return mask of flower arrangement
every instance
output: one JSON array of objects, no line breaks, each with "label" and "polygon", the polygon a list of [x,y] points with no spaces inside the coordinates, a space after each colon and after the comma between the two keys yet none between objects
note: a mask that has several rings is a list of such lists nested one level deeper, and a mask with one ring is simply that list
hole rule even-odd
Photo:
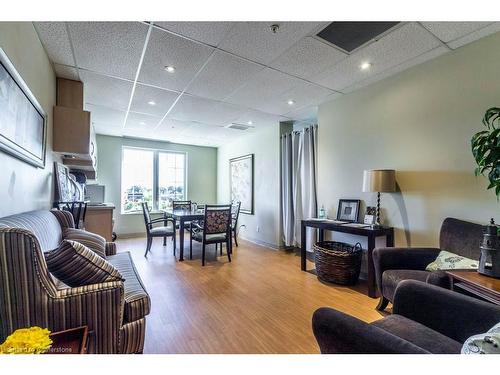
[{"label": "flower arrangement", "polygon": [[51,332],[47,329],[35,326],[34,327],[18,329],[9,336],[7,338],[4,343],[0,345],[0,354],[40,354],[46,351],[51,347],[52,341],[49,336]]}]

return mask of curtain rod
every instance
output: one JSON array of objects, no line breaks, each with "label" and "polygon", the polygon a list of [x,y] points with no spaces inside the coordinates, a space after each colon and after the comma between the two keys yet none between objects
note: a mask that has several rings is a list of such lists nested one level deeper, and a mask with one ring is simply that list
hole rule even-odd
[{"label": "curtain rod", "polygon": [[295,130],[291,132],[287,133],[282,133],[280,137],[281,137],[293,134],[300,134],[301,131],[307,131],[311,129],[311,128],[318,127],[317,123],[303,128],[299,130]]}]

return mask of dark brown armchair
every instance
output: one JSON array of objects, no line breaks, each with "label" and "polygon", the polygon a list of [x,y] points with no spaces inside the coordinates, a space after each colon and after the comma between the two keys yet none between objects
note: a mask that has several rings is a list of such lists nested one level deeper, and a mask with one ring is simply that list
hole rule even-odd
[{"label": "dark brown armchair", "polygon": [[401,281],[410,279],[425,282],[443,287],[449,287],[449,277],[443,272],[430,272],[425,270],[426,266],[435,260],[442,249],[472,259],[479,259],[479,246],[482,236],[483,227],[481,225],[453,218],[446,218],[443,222],[440,233],[440,248],[378,248],[373,251],[373,258],[376,281],[381,295],[378,310],[383,311],[388,303],[394,301],[394,295],[396,288]]}]

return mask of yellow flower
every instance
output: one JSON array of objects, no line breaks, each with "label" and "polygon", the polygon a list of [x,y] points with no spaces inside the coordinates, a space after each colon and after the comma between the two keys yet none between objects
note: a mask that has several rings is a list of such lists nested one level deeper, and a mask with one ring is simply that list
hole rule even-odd
[{"label": "yellow flower", "polygon": [[52,341],[49,337],[50,332],[47,328],[34,327],[18,329],[9,336],[7,338],[4,343],[0,345],[0,354],[39,354],[45,352],[50,348]]}]

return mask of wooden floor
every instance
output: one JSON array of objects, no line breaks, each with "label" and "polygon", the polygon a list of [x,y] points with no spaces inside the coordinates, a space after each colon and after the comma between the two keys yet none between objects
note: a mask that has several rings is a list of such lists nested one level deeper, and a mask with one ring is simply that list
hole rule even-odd
[{"label": "wooden floor", "polygon": [[180,262],[173,256],[171,239],[167,241],[167,247],[163,247],[160,239],[155,239],[152,250],[147,259],[143,256],[146,244],[146,238],[117,240],[118,251],[130,251],[152,300],[152,311],[148,317],[144,353],[318,353],[319,349],[312,333],[311,318],[314,310],[322,306],[331,306],[369,322],[383,317],[375,309],[377,301],[360,292],[364,289],[362,284],[355,288],[326,285],[318,281],[315,275],[300,271],[300,257],[293,253],[268,249],[241,240],[238,248],[234,247],[232,263],[229,263],[226,256],[215,258],[213,245],[208,248],[208,261],[206,267],[201,267],[200,244],[195,244],[194,259]]}]

